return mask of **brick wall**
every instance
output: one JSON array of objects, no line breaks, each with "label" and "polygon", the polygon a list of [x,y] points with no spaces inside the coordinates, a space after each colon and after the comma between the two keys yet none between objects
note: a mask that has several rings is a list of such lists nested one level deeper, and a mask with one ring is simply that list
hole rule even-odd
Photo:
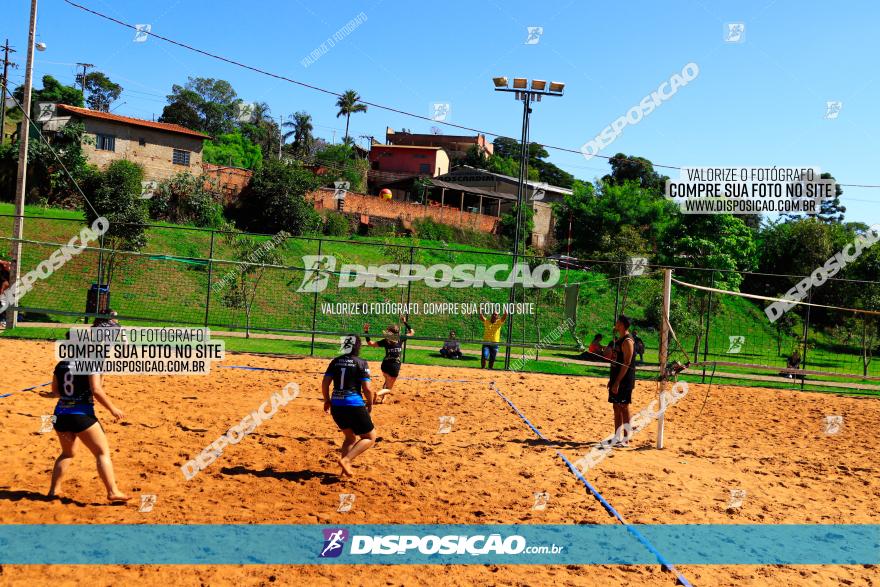
[{"label": "brick wall", "polygon": [[[393,200],[389,201],[373,196],[347,192],[344,209],[345,213],[363,214],[383,218],[398,219],[411,222],[423,218],[430,218],[436,222],[488,233],[495,233],[499,221],[496,217],[462,211],[457,208],[430,206]],[[334,199],[334,189],[319,189],[306,196],[313,201],[316,209],[337,210],[337,203]]]},{"label": "brick wall", "polygon": [[235,200],[250,180],[253,174],[250,170],[246,169],[203,163],[202,167],[205,175],[217,181],[224,194],[226,205]]}]

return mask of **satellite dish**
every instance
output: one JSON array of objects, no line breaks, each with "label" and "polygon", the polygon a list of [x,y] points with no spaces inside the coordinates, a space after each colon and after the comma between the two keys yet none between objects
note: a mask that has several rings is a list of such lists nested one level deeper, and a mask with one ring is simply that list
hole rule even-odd
[{"label": "satellite dish", "polygon": [[39,51],[45,51],[47,47],[46,43],[42,42],[39,42],[35,43],[35,48]]},{"label": "satellite dish", "polygon": [[430,129],[431,134],[436,135],[442,135],[443,133],[442,129],[436,126],[432,126]]}]

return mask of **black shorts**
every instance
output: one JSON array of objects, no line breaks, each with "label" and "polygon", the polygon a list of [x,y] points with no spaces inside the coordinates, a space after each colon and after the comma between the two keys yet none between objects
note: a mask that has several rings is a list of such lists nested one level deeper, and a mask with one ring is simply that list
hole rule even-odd
[{"label": "black shorts", "polygon": [[80,433],[86,430],[99,421],[94,415],[72,414],[62,414],[56,416],[56,420],[54,424],[54,429],[59,432],[67,432]]},{"label": "black shorts", "polygon": [[369,412],[365,406],[335,406],[331,405],[331,414],[338,427],[342,430],[350,429],[355,435],[363,435],[371,432],[374,428]]},{"label": "black shorts", "polygon": [[608,402],[615,404],[632,404],[632,399],[633,387],[625,388],[622,384],[618,390],[617,394],[612,394],[609,388],[608,397]]},{"label": "black shorts", "polygon": [[401,369],[401,364],[399,361],[384,359],[381,364],[381,372],[389,376],[394,378],[398,377]]}]

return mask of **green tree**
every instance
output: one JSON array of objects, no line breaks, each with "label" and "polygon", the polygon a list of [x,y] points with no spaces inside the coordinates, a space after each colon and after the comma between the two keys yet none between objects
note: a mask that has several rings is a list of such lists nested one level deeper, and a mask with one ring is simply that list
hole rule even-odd
[{"label": "green tree", "polygon": [[642,188],[661,194],[665,192],[665,181],[669,178],[656,172],[652,162],[646,158],[635,156],[628,156],[622,153],[618,153],[609,160],[612,172],[602,178],[602,182],[613,185],[622,185],[628,182],[634,182]]},{"label": "green tree", "polygon": [[191,224],[202,227],[220,227],[224,222],[222,205],[223,195],[215,180],[206,176],[195,176],[187,170],[159,183],[152,197],[148,201],[150,217],[157,220],[179,223]]},{"label": "green tree", "polygon": [[349,126],[351,113],[367,112],[367,105],[360,102],[361,98],[355,90],[348,90],[337,99],[336,105],[339,109],[337,113],[337,117],[346,116],[345,142],[349,141]]},{"label": "green tree", "polygon": [[272,157],[278,158],[278,148],[281,142],[281,134],[278,123],[273,119],[269,106],[264,102],[258,102],[253,105],[251,121],[247,122],[241,122],[239,126],[240,132],[253,143],[259,146],[265,159]]},{"label": "green tree", "polygon": [[182,86],[175,83],[172,87],[172,93],[167,96],[168,103],[158,121],[177,124],[215,136],[232,132],[236,128],[239,108],[241,101],[229,81],[213,78],[189,77],[187,83]]},{"label": "green tree", "polygon": [[[83,122],[71,121],[49,137],[51,148],[35,132],[31,133],[29,143],[29,157],[27,169],[27,187],[26,202],[33,204],[63,206],[76,206],[82,199],[76,184],[85,181],[95,170],[88,164],[81,145],[91,140],[85,133]],[[3,194],[13,195],[16,180],[19,148],[19,141],[5,145],[0,151],[0,188]]]},{"label": "green tree", "polygon": [[260,242],[256,238],[237,231],[230,231],[224,235],[225,244],[232,249],[234,258],[239,264],[234,271],[234,277],[224,289],[221,298],[223,304],[229,308],[244,310],[245,316],[246,338],[249,338],[252,311],[260,285],[267,271],[267,265],[280,265],[284,262],[281,250],[289,235],[281,230],[271,241]]},{"label": "green tree", "polygon": [[146,245],[145,225],[149,219],[145,201],[141,198],[144,173],[140,166],[127,160],[116,160],[111,163],[104,172],[98,173],[91,177],[84,190],[91,204],[83,202],[82,207],[86,220],[90,225],[99,217],[105,217],[109,222],[109,230],[103,235],[102,244],[103,248],[112,250],[102,256],[101,271],[104,283],[109,285],[124,260],[131,257],[120,257],[120,251],[138,251]]},{"label": "green tree", "polygon": [[575,180],[572,187],[573,194],[564,196],[563,201],[554,205],[555,217],[567,221],[557,223],[557,237],[562,243],[568,236],[568,218],[576,229],[572,233],[572,248],[578,256],[589,256],[608,252],[610,244],[618,241],[622,227],[629,226],[636,228],[642,236],[652,252],[657,252],[665,235],[678,221],[680,215],[677,206],[652,190],[642,187],[637,181],[628,181],[623,184],[601,183],[597,186]]},{"label": "green tree", "polygon": [[298,163],[288,163],[277,160],[267,160],[254,175],[250,183],[242,194],[239,218],[244,227],[255,232],[275,232],[283,230],[295,236],[318,231],[322,223],[312,204],[304,196],[321,185],[321,180]]},{"label": "green tree", "polygon": [[306,159],[311,151],[312,146],[314,142],[312,120],[310,115],[304,111],[299,111],[289,117],[288,121],[283,123],[282,127],[292,129],[282,135],[285,142],[286,140],[293,139],[291,150],[295,157],[301,160]]},{"label": "green tree", "polygon": [[[574,177],[547,160],[549,153],[542,145],[535,143],[529,143],[527,167],[529,179],[543,182],[556,186],[570,189],[574,181]],[[506,137],[498,137],[493,141],[494,149],[493,156],[512,160],[503,164],[508,171],[507,175],[518,177],[521,152],[520,142]],[[515,165],[516,173],[509,173]],[[491,160],[490,156],[490,171],[491,169]]]},{"label": "green tree", "polygon": [[[839,183],[835,182],[835,194],[833,200],[822,201],[820,205],[820,211],[818,215],[819,219],[823,222],[830,223],[843,223],[846,210],[846,207],[840,203],[840,198],[843,194],[843,190]],[[820,178],[826,180],[835,179],[830,172],[820,174]]]},{"label": "green tree", "polygon": [[[715,272],[715,286],[723,289],[738,290],[742,281],[741,271],[753,270],[757,264],[757,248],[753,233],[740,218],[727,214],[707,214],[705,215],[686,215],[665,235],[661,249],[662,262],[681,266],[722,269],[727,271]],[[685,272],[681,275],[686,279],[699,282],[708,282],[707,272]]]},{"label": "green tree", "polygon": [[[43,88],[32,90],[32,103],[43,102],[49,102],[65,104],[78,107],[84,107],[84,101],[82,92],[76,87],[64,85],[56,79],[50,75],[45,75],[42,79]],[[23,102],[24,86],[19,86],[13,93],[18,103]]]},{"label": "green tree", "polygon": [[261,148],[253,143],[240,132],[222,134],[214,139],[204,141],[203,158],[206,162],[217,165],[225,165],[253,170],[261,166],[263,158]]},{"label": "green tree", "polygon": [[369,167],[369,162],[356,156],[353,148],[348,145],[341,144],[337,145],[327,145],[320,151],[315,154],[315,162],[324,165],[330,170],[330,174],[325,177],[329,186],[335,181],[348,181],[350,185],[349,190],[356,192],[364,192],[366,177]]},{"label": "green tree", "polygon": [[[528,238],[530,237],[534,229],[534,210],[530,204],[524,202],[520,223],[520,247],[524,248]],[[516,219],[518,206],[514,205],[509,212],[502,214],[500,221],[500,234],[505,237],[510,238],[512,243],[516,233]]]},{"label": "green tree", "polygon": [[[122,86],[110,80],[104,73],[97,71],[89,72],[85,77],[85,88],[87,93],[87,97],[85,101],[89,108],[100,111],[108,112],[112,103],[118,99],[123,90]],[[77,84],[83,85],[83,74],[78,74],[76,78]]]}]

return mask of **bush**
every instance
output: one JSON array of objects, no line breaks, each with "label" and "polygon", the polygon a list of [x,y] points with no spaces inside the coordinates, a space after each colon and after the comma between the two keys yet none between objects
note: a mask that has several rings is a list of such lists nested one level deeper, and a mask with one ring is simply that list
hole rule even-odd
[{"label": "bush", "polygon": [[419,238],[427,240],[455,241],[455,234],[452,226],[438,223],[429,218],[413,221],[413,228]]},{"label": "bush", "polygon": [[197,177],[186,171],[160,182],[153,196],[148,202],[150,216],[154,219],[177,223],[187,223],[202,227],[220,227],[224,221],[222,203],[222,193],[214,180],[205,176]]},{"label": "bush", "polygon": [[[500,234],[514,241],[515,233],[516,219],[518,206],[514,205],[510,211],[501,216]],[[534,211],[532,207],[524,204],[521,220],[520,234],[521,242],[527,239],[532,233],[534,229]]]},{"label": "bush", "polygon": [[321,220],[310,201],[306,201],[304,196],[321,185],[320,179],[297,163],[288,163],[274,159],[266,161],[254,175],[241,196],[241,207],[238,212],[238,221],[244,228],[253,232],[274,233],[283,230],[294,236],[317,232],[321,229]]},{"label": "bush", "polygon": [[349,236],[351,233],[351,223],[348,217],[342,213],[330,211],[326,213],[325,218],[323,233],[329,236]]},{"label": "bush", "polygon": [[110,164],[104,172],[93,174],[86,183],[84,191],[91,205],[83,201],[83,210],[87,223],[91,225],[98,217],[103,216],[109,221],[109,228],[102,239],[103,247],[115,252],[102,256],[104,283],[110,283],[117,265],[118,258],[115,251],[137,251],[146,245],[145,225],[149,219],[145,202],[141,197],[143,176],[143,169],[138,165],[127,160],[116,160]]},{"label": "bush", "polygon": [[474,246],[483,248],[502,249],[507,248],[507,239],[494,234],[438,223],[429,218],[413,221],[414,232],[420,238],[426,240],[434,240]]},{"label": "bush", "polygon": [[253,170],[257,169],[262,165],[263,157],[260,147],[238,132],[221,135],[212,140],[205,141],[203,149],[203,160],[208,163],[218,165],[238,167]]}]

